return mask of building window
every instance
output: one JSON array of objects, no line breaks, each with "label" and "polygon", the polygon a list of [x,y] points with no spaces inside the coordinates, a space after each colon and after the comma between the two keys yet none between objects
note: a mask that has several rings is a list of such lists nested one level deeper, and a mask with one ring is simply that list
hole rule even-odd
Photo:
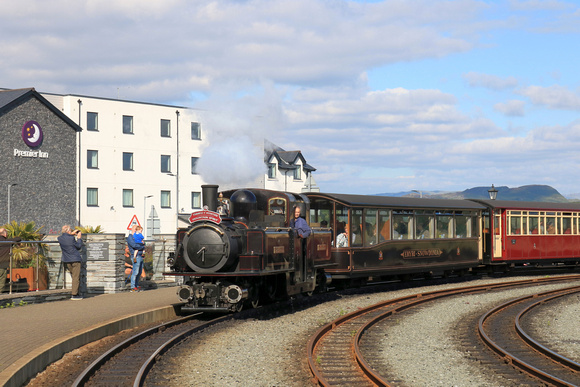
[{"label": "building window", "polygon": [[161,155],[161,172],[166,173],[170,173],[171,171],[171,156],[169,155]]},{"label": "building window", "polygon": [[161,191],[161,204],[160,202],[161,208],[170,208],[171,206],[171,191]]},{"label": "building window", "polygon": [[294,169],[294,179],[296,180],[300,180],[301,178],[301,168],[302,167],[298,166]]},{"label": "building window", "polygon": [[123,189],[123,207],[132,207],[134,206],[133,201],[133,190],[131,189]]},{"label": "building window", "polygon": [[272,179],[275,178],[276,178],[276,164],[274,163],[268,163],[268,178]]},{"label": "building window", "polygon": [[96,150],[87,150],[87,168],[92,169],[97,169],[98,167],[98,151]]},{"label": "building window", "polygon": [[199,192],[193,192],[191,193],[192,203],[192,208],[197,209],[197,208],[201,208],[201,193]]},{"label": "building window", "polygon": [[92,206],[94,207],[98,206],[98,188],[87,188],[87,206]]},{"label": "building window", "polygon": [[87,130],[92,131],[98,131],[98,113],[92,112],[87,112]]},{"label": "building window", "polygon": [[122,126],[123,133],[128,134],[133,134],[133,116],[125,116],[124,114],[123,119],[123,128]]},{"label": "building window", "polygon": [[133,153],[131,153],[123,152],[123,170],[132,171],[133,169]]},{"label": "building window", "polygon": [[199,123],[197,122],[191,122],[191,138],[194,140],[201,140],[201,128]]},{"label": "building window", "polygon": [[191,160],[191,173],[193,174],[197,174],[197,165],[199,158],[197,157],[192,157]]},{"label": "building window", "polygon": [[170,137],[170,120],[161,119],[161,137]]}]

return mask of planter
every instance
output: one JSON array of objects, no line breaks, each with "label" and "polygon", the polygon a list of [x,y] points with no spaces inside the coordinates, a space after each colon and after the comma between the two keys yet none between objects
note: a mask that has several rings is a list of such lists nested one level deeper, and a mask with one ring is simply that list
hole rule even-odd
[{"label": "planter", "polygon": [[39,274],[38,289],[36,289],[36,268],[31,267],[29,268],[13,268],[11,273],[8,274],[8,279],[14,282],[13,286],[13,290],[17,290],[14,285],[20,281],[23,282],[24,278],[28,286],[28,291],[40,290],[44,290],[48,289],[48,270],[44,268],[39,269]]}]

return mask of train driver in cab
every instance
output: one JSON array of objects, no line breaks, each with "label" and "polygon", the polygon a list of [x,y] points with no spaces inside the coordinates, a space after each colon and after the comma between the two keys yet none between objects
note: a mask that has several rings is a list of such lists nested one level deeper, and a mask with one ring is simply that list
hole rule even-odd
[{"label": "train driver in cab", "polygon": [[294,206],[294,218],[290,222],[290,227],[296,229],[297,235],[301,238],[307,238],[311,233],[311,229],[308,225],[305,219],[301,217],[301,210],[299,206]]}]

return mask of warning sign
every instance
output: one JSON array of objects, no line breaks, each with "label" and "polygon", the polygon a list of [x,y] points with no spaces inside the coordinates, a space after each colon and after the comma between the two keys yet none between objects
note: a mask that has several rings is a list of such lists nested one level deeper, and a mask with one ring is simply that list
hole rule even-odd
[{"label": "warning sign", "polygon": [[133,216],[127,228],[128,231],[129,229],[129,232],[134,225],[138,225],[141,226],[136,215],[133,215]]}]

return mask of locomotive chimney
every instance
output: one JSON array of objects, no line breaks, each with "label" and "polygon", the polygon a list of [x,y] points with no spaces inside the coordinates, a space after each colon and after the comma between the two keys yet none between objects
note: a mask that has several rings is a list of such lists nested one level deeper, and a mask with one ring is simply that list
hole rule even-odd
[{"label": "locomotive chimney", "polygon": [[212,211],[217,211],[218,185],[201,185],[202,189],[203,205],[208,207],[207,208]]}]

